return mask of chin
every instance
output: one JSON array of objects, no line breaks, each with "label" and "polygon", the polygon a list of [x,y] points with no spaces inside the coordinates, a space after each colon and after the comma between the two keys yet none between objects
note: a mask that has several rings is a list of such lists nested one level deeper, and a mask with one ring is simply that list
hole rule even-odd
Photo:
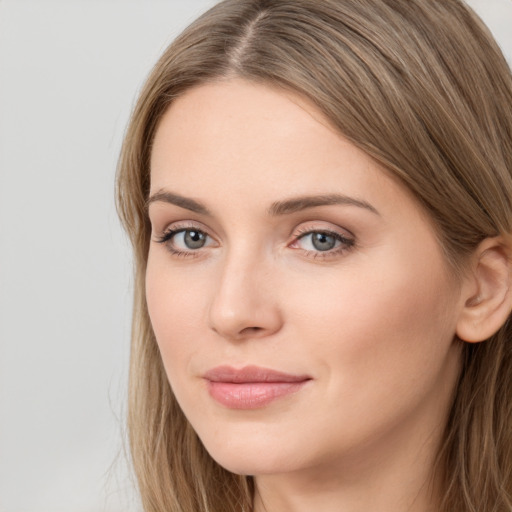
[{"label": "chin", "polygon": [[288,464],[283,460],[274,460],[270,453],[265,453],[261,452],[256,456],[247,455],[243,456],[228,454],[223,454],[218,457],[210,454],[217,463],[225,469],[234,474],[248,476],[256,476],[287,473],[292,472],[297,469],[292,464]]},{"label": "chin", "polygon": [[283,437],[271,439],[265,437],[260,441],[245,437],[238,440],[212,443],[207,440],[203,444],[210,455],[220,466],[233,473],[241,475],[260,475],[285,473],[299,469],[304,463],[300,447],[290,444],[283,443]]}]

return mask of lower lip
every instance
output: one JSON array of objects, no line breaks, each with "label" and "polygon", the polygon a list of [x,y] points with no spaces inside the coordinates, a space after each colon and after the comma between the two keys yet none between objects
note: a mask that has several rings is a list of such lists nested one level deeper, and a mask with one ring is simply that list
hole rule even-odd
[{"label": "lower lip", "polygon": [[305,385],[307,381],[291,382],[259,382],[241,383],[219,382],[208,381],[208,390],[213,399],[225,406],[232,409],[255,409],[263,407],[281,398],[297,392]]}]

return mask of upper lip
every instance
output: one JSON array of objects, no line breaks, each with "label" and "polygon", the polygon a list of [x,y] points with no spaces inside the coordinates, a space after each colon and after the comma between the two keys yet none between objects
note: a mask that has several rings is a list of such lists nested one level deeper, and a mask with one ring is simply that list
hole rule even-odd
[{"label": "upper lip", "polygon": [[298,375],[290,374],[263,367],[253,366],[246,366],[239,369],[226,365],[213,368],[206,372],[203,376],[206,380],[213,382],[242,383],[286,383],[301,382],[312,379],[307,375]]}]

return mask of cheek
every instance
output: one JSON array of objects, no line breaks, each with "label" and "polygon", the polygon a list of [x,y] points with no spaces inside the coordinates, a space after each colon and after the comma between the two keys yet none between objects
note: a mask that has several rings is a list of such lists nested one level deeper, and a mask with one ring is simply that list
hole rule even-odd
[{"label": "cheek", "polygon": [[206,311],[204,287],[199,285],[188,276],[176,269],[171,270],[169,264],[154,257],[150,255],[146,275],[146,294],[148,310],[152,326],[162,357],[167,374],[171,378],[176,372],[187,368],[190,359],[201,345],[200,320],[205,318],[203,312]]},{"label": "cheek", "polygon": [[[377,390],[376,383],[390,389],[420,380],[430,380],[441,367],[452,342],[455,331],[457,297],[447,277],[442,260],[432,257],[415,259],[394,257],[387,261],[382,253],[379,258],[366,262],[364,266],[343,269],[338,275],[317,283],[316,287],[300,285],[289,293],[289,309],[295,317],[291,324],[297,326],[295,336],[299,339],[310,339],[308,357],[322,359],[325,372],[330,374],[331,381],[341,383],[338,388],[350,390],[355,386]],[[303,294],[306,287],[308,294]]]},{"label": "cheek", "polygon": [[297,289],[290,294],[289,311],[293,311],[293,332],[290,338],[302,341],[296,349],[301,355],[301,359],[311,361],[318,380],[321,398],[312,417],[325,419],[320,423],[314,422],[308,427],[319,429],[318,438],[336,439],[341,447],[356,445],[365,439],[371,439],[379,432],[387,432],[392,426],[404,421],[414,411],[426,411],[424,421],[429,416],[438,418],[456,379],[459,356],[453,343],[456,298],[453,293],[453,287],[447,285],[443,268],[432,264],[418,272],[418,268],[400,264],[395,268],[389,265],[384,273],[374,265],[344,273],[340,278],[327,280],[312,293],[304,294]]}]

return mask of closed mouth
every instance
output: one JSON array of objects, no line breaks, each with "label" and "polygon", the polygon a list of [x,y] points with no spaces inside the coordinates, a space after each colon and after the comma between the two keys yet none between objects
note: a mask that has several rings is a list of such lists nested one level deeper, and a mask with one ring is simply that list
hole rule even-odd
[{"label": "closed mouth", "polygon": [[306,375],[295,375],[255,366],[248,366],[238,369],[228,366],[219,366],[205,373],[205,378],[210,396],[222,405],[230,409],[256,409],[261,408],[280,398],[296,393],[312,378]]}]

